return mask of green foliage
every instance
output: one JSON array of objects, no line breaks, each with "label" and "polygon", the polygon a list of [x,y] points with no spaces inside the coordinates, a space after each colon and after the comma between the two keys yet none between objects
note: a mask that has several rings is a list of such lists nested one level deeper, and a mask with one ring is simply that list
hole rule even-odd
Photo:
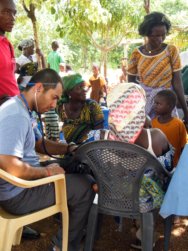
[{"label": "green foliage", "polygon": [[109,66],[112,68],[117,69],[119,65],[120,66],[121,64],[121,58],[125,57],[124,56],[124,54],[123,47],[121,46],[118,47],[109,52],[108,56]]},{"label": "green foliage", "polygon": [[[24,0],[28,8],[30,3],[34,4],[36,8],[36,15],[38,23],[38,27],[40,46],[46,56],[51,49],[51,44],[52,40],[58,40],[65,60],[69,61],[73,68],[78,69],[82,67],[86,67],[90,69],[92,62],[100,63],[101,59],[101,55],[108,52],[108,59],[109,65],[115,68],[117,67],[123,55],[123,47],[118,47],[121,38],[138,38],[138,34],[137,29],[139,24],[145,15],[145,11],[143,7],[143,0],[55,0]],[[187,26],[188,14],[188,1],[182,0],[151,0],[151,11],[160,11],[165,13],[169,17],[173,24],[180,28]],[[24,38],[33,37],[33,32],[31,23],[22,7],[22,0],[17,0],[18,15],[16,24],[14,30],[9,36],[16,49],[19,42]],[[187,30],[172,29],[171,35],[169,39],[180,48],[184,49],[188,47]],[[127,53],[130,54],[135,45],[132,45]],[[16,56],[20,55],[20,51],[16,50]]]}]

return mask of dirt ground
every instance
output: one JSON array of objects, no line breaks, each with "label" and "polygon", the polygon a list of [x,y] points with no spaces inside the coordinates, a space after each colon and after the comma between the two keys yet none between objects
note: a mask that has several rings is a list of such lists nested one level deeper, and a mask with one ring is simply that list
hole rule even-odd
[{"label": "dirt ground", "polygon": [[[103,223],[101,227],[101,232],[98,240],[96,240],[93,251],[133,251],[136,249],[131,249],[130,246],[131,243],[134,238],[133,233],[134,230],[131,219],[124,219],[123,224],[123,231],[119,233],[117,225],[113,217],[109,216],[104,216]],[[58,226],[56,222],[53,217],[43,220],[30,226],[37,230],[41,233],[40,239],[34,241],[28,240],[22,240],[20,245],[12,248],[12,251],[48,251],[48,248],[50,241],[51,236],[56,232]],[[182,218],[180,224],[173,227],[172,235],[171,240],[170,251],[188,251],[188,218]],[[163,223],[162,219],[158,216],[157,223],[157,231],[160,233],[160,237],[155,246],[154,251],[163,251]]]}]

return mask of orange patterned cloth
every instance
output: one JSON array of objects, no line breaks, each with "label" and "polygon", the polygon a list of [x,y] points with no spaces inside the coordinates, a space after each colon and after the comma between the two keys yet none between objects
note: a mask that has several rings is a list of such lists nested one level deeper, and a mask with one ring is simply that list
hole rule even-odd
[{"label": "orange patterned cloth", "polygon": [[180,157],[182,150],[184,147],[186,143],[187,139],[187,134],[186,129],[184,124],[181,120],[177,118],[173,118],[172,120],[167,123],[160,123],[158,120],[158,118],[154,118],[152,121],[152,127],[154,128],[158,128],[163,131],[163,132],[166,136],[169,142],[175,149],[175,153],[173,162],[174,166],[176,166]]},{"label": "orange patterned cloth", "polygon": [[129,75],[133,75],[138,77],[138,81],[146,86],[154,88],[159,87],[171,88],[172,74],[172,73],[181,70],[181,63],[178,51],[176,47],[172,45],[167,45],[165,49],[160,53],[159,54],[150,56],[151,55],[145,55],[141,52],[139,48],[136,48],[133,52],[130,59],[128,67],[128,73]]}]

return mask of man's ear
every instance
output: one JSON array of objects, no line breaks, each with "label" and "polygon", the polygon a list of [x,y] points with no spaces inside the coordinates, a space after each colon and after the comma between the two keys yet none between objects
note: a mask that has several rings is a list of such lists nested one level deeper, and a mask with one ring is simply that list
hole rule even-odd
[{"label": "man's ear", "polygon": [[35,86],[35,92],[41,92],[39,91],[43,90],[43,85],[40,81],[39,83],[36,83]]}]

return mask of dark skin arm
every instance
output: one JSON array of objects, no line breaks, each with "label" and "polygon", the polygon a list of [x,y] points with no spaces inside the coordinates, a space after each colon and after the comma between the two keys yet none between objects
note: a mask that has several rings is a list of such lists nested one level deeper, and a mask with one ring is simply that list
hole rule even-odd
[{"label": "dark skin arm", "polygon": [[184,92],[182,83],[180,71],[178,71],[173,73],[172,84],[173,87],[178,99],[182,109],[183,109],[184,114],[184,118],[186,126],[187,129],[188,127],[188,112],[187,107],[184,96]]},{"label": "dark skin arm", "polygon": [[[53,141],[47,139],[43,140],[45,141],[45,145],[48,152],[53,155],[62,155],[66,153],[68,148],[68,144],[65,144]],[[45,154],[45,150],[44,150],[42,142],[42,138],[38,140],[35,145],[35,148],[38,153]]]},{"label": "dark skin arm", "polygon": [[20,66],[17,62],[16,65],[15,73],[19,73],[19,70]]},{"label": "dark skin arm", "polygon": [[107,88],[106,83],[103,88],[104,88],[104,91],[107,97]]},{"label": "dark skin arm", "polygon": [[[77,148],[79,146],[75,145],[70,145],[58,142],[52,141],[53,140],[44,139],[45,145],[48,152],[49,153],[52,155],[63,155],[67,153],[74,152]],[[42,142],[42,138],[35,143],[35,148],[37,152],[42,154],[46,154],[45,150],[44,150]]]},{"label": "dark skin arm", "polygon": [[104,127],[102,122],[101,124],[100,124],[94,127],[96,128],[94,128],[95,130],[99,129],[103,129]]},{"label": "dark skin arm", "polygon": [[136,81],[136,76],[130,75],[128,75],[128,83],[132,82],[138,84],[137,79]]}]

